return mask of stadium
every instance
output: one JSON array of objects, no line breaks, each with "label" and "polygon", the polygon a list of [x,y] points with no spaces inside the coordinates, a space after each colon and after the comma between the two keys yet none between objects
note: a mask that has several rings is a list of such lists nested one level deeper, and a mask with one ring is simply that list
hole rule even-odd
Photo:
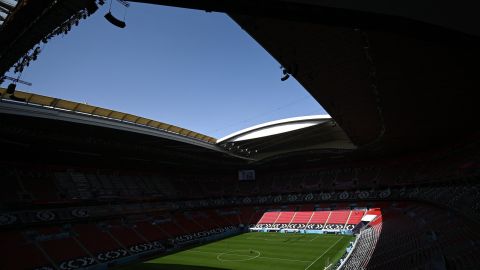
[{"label": "stadium", "polygon": [[[0,269],[50,270],[157,269],[213,270],[282,269],[302,270],[401,269],[431,270],[480,268],[480,155],[480,80],[480,21],[475,4],[465,0],[449,4],[424,1],[365,1],[360,4],[349,1],[272,0],[264,1],[230,0],[142,0],[122,1],[82,0],[0,0],[0,81],[5,87],[0,88]],[[126,6],[139,3],[225,14],[282,66],[281,82],[293,77],[329,113],[282,118],[250,126],[218,138],[156,119],[78,101],[21,90],[30,83],[7,73],[21,73],[40,56],[41,46],[81,25],[113,3]],[[105,19],[116,29],[128,28],[127,22],[108,10]],[[215,97],[220,104],[225,97]]]}]

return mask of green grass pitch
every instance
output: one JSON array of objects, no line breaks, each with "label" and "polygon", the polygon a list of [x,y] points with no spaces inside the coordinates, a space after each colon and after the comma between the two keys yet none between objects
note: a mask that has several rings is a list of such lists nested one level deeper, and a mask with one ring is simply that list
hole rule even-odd
[{"label": "green grass pitch", "polygon": [[164,270],[168,269],[177,270],[218,270],[222,269],[243,270],[262,269],[287,270],[323,270],[331,264],[335,264],[344,253],[350,241],[354,241],[354,236],[339,235],[299,234],[265,233],[255,232],[257,233],[247,233],[172,254],[141,263],[122,268],[122,270]]}]

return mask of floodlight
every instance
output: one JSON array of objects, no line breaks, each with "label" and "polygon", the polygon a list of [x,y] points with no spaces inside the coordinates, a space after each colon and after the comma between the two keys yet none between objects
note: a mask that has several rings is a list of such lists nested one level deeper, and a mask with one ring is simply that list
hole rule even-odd
[{"label": "floodlight", "polygon": [[281,81],[285,81],[291,76],[289,74],[285,74],[281,79]]},{"label": "floodlight", "polygon": [[13,95],[16,89],[16,84],[12,83],[10,83],[7,88],[6,94],[7,93],[11,95]]},{"label": "floodlight", "polygon": [[125,22],[114,17],[111,13],[112,12],[108,12],[104,17],[105,17],[107,21],[108,21],[112,24],[120,28],[124,28],[126,27],[126,23]]}]

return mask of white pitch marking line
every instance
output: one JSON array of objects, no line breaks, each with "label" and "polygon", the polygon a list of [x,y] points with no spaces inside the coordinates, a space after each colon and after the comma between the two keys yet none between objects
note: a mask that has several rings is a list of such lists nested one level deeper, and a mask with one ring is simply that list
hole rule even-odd
[{"label": "white pitch marking line", "polygon": [[[238,261],[247,261],[255,259],[259,257],[260,257],[261,253],[259,251],[255,250],[250,250],[250,252],[253,252],[257,254],[254,256],[243,254],[235,254],[231,252],[242,251],[247,251],[245,250],[231,250],[233,251],[229,251],[221,253],[217,255],[217,260],[221,262]],[[240,256],[244,257],[247,256],[247,258],[245,259],[221,259],[222,254],[223,255],[228,255]]]},{"label": "white pitch marking line", "polygon": [[199,253],[214,254],[220,254],[217,252],[212,252],[204,251],[190,250],[186,251],[189,252],[194,252]]},{"label": "white pitch marking line", "polygon": [[309,263],[312,261],[307,261],[292,259],[283,258],[267,257],[261,256],[257,258],[261,259],[265,259],[278,260],[289,261],[296,262]]},{"label": "white pitch marking line", "polygon": [[309,265],[303,270],[305,270],[309,269],[312,265],[322,257],[332,248],[342,239],[344,238],[343,235],[342,237],[338,239],[335,243],[336,244],[334,244],[322,254],[315,260]]},{"label": "white pitch marking line", "polygon": [[307,241],[309,241],[309,242],[313,241],[319,237],[319,235],[317,235],[317,236]]},{"label": "white pitch marking line", "polygon": [[[275,237],[268,239],[270,238],[262,238],[250,237],[246,239],[253,240],[261,240],[266,241],[281,242],[285,241],[285,238],[273,238]],[[320,236],[318,235],[313,238],[309,240],[304,240],[300,238],[302,237],[291,237],[288,239],[300,239],[295,241],[304,242],[311,242],[315,240]]]},{"label": "white pitch marking line", "polygon": [[248,238],[246,239],[253,240],[257,240],[272,241],[277,242],[281,241],[285,241],[283,239],[275,238],[267,239],[269,238]]},{"label": "white pitch marking line", "polygon": [[[311,261],[298,260],[294,259],[281,258],[271,257],[259,256],[258,259],[277,260],[290,261],[294,262],[311,263]],[[190,252],[203,253],[210,254],[214,254],[218,255],[219,254],[224,254],[221,252],[212,252],[204,251],[190,250],[186,252]],[[228,254],[230,255],[242,257],[242,256],[246,257],[250,257],[252,255],[240,254]]]}]

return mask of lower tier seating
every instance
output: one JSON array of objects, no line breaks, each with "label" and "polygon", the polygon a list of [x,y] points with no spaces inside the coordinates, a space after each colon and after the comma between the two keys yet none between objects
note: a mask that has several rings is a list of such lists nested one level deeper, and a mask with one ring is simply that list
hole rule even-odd
[{"label": "lower tier seating", "polygon": [[480,246],[480,234],[476,229],[477,225],[445,209],[437,208],[431,205],[415,203],[415,204],[402,203],[393,205],[382,209],[382,218],[374,220],[367,226],[363,228],[355,247],[342,269],[394,270],[409,269],[417,270],[426,269],[477,269],[480,264],[478,253]]},{"label": "lower tier seating", "polygon": [[364,210],[330,210],[332,211],[323,210],[321,211],[266,211],[254,227],[257,228],[275,228],[279,229],[286,228],[298,229],[302,228],[311,229],[330,229],[335,230],[348,229],[352,229],[360,222],[366,211]]}]

